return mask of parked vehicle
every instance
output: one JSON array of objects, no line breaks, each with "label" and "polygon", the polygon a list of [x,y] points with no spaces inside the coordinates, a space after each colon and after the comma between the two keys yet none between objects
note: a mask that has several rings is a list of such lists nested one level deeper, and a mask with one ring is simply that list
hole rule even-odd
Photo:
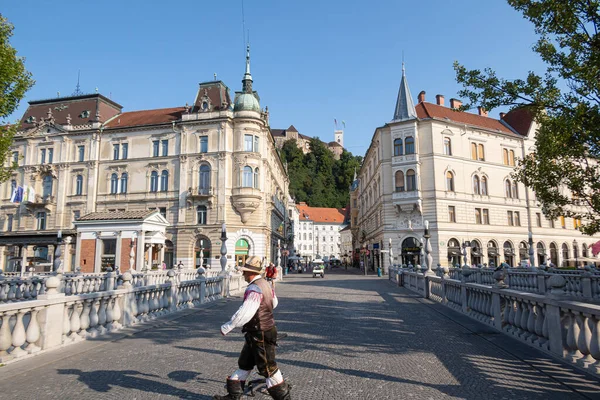
[{"label": "parked vehicle", "polygon": [[313,274],[313,278],[319,276],[322,278],[324,278],[324,272],[325,272],[323,264],[318,264],[316,265],[315,265],[312,272]]}]

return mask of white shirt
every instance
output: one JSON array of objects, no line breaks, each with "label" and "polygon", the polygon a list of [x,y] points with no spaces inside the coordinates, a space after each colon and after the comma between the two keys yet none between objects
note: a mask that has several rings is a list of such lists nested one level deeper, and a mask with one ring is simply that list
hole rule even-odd
[{"label": "white shirt", "polygon": [[[241,327],[251,320],[258,310],[262,301],[263,297],[262,291],[258,285],[254,284],[255,281],[263,278],[259,275],[254,278],[250,283],[244,294],[244,302],[237,311],[231,318],[229,321],[221,326],[221,334],[226,335],[231,331],[237,327]],[[274,289],[273,290],[273,309],[277,308],[278,302]]]}]

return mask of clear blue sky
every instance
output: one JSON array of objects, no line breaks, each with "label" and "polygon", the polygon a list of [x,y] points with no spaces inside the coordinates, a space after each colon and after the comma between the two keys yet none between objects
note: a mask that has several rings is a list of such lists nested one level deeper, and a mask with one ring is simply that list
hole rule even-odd
[{"label": "clear blue sky", "polygon": [[[287,128],[292,123],[301,133],[328,141],[333,140],[334,120],[346,122],[345,147],[356,155],[364,155],[375,128],[392,120],[400,78],[403,51],[409,84],[415,101],[418,93],[425,89],[428,101],[434,102],[436,93],[455,98],[460,87],[456,82],[452,64],[455,59],[473,68],[493,67],[505,78],[522,77],[529,70],[542,71],[543,65],[531,49],[536,38],[532,25],[502,0],[357,1],[353,0],[245,1],[245,26],[250,32],[254,86],[261,98],[261,106],[269,106],[272,128]],[[76,89],[77,73],[81,69],[81,87],[84,92],[93,92],[95,88],[123,106],[125,111],[181,106],[194,100],[199,82],[212,80],[215,72],[233,91],[240,90],[244,66],[244,44],[242,24],[242,0],[225,2],[193,1],[47,1],[6,1],[1,11],[15,26],[12,44],[26,60],[26,65],[36,81],[12,119],[20,118],[30,100],[69,95]],[[497,118],[497,110],[490,115]]]}]

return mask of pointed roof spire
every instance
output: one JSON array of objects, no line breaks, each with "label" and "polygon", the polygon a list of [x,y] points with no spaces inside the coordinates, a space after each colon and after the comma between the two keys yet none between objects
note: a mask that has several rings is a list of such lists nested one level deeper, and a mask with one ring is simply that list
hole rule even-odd
[{"label": "pointed roof spire", "polygon": [[402,66],[402,76],[398,93],[397,101],[393,120],[406,120],[410,119],[417,118],[416,111],[406,77],[405,70],[405,66],[403,61]]},{"label": "pointed roof spire", "polygon": [[248,43],[246,50],[246,67],[244,76],[242,81],[243,85],[242,90],[245,93],[252,93],[252,81],[253,83],[252,77],[250,71],[250,46]]}]

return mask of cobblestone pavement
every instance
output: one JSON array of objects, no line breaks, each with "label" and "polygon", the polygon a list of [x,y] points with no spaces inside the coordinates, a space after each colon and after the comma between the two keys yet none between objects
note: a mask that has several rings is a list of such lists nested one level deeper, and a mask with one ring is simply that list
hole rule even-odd
[{"label": "cobblestone pavement", "polygon": [[[283,374],[293,383],[292,395],[295,400],[342,399],[567,399],[599,398],[600,382],[593,378],[448,309],[419,298],[381,278],[341,272],[327,273],[325,280],[300,274],[288,275],[285,282],[276,286],[281,301],[276,313],[279,331],[290,335],[279,344],[278,361]],[[232,298],[196,310],[186,315],[112,341],[87,341],[0,368],[0,399],[211,399],[213,394],[224,393],[224,378],[234,369],[243,340],[239,331],[222,338],[218,329],[240,305],[240,298]]]}]

